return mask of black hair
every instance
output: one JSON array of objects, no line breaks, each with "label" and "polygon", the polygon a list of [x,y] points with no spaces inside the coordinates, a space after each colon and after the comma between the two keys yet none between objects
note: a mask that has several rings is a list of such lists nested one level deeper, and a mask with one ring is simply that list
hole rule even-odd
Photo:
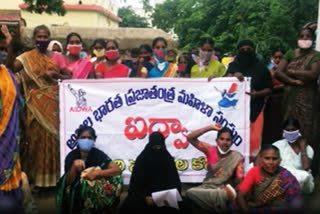
[{"label": "black hair", "polygon": [[139,55],[140,51],[139,52],[139,48],[133,48],[130,52],[131,56],[134,55]]},{"label": "black hair", "polygon": [[95,40],[94,41],[91,47],[94,48],[95,45],[98,44],[102,45],[104,49],[106,47],[106,43],[104,39],[97,39]]},{"label": "black hair", "polygon": [[188,56],[188,53],[185,52],[181,54],[178,56],[178,58],[177,62],[179,62],[180,58],[184,58],[187,62],[188,64],[190,60],[189,54]]},{"label": "black hair", "polygon": [[272,150],[276,152],[279,157],[280,158],[281,158],[279,149],[275,146],[271,144],[263,144],[259,153],[259,157],[260,156],[264,153],[263,152],[270,150]]},{"label": "black hair", "polygon": [[77,138],[81,137],[79,136],[86,131],[88,131],[93,138],[94,140],[95,141],[97,137],[96,134],[95,130],[91,127],[89,126],[81,126],[76,130]]},{"label": "black hair", "polygon": [[298,120],[294,118],[288,118],[288,119],[284,121],[283,125],[283,129],[284,129],[289,125],[291,125],[298,129],[300,129],[300,124]]},{"label": "black hair", "polygon": [[33,31],[33,37],[35,37],[38,32],[42,30],[46,31],[47,32],[49,37],[51,36],[51,33],[49,29],[46,25],[40,25],[36,27],[35,27]]},{"label": "black hair", "polygon": [[232,139],[232,133],[231,129],[230,129],[227,127],[223,127],[223,128],[219,130],[217,134],[217,138],[218,138],[222,135],[221,134],[225,133],[229,133]]},{"label": "black hair", "polygon": [[151,49],[150,45],[146,44],[141,44],[143,45],[140,45],[139,49],[142,50],[140,49],[145,49],[147,52],[152,54],[152,47]]},{"label": "black hair", "polygon": [[207,37],[205,37],[201,39],[200,42],[200,47],[201,47],[206,44],[209,44],[213,49],[214,47],[214,42],[211,38]]},{"label": "black hair", "polygon": [[72,32],[68,34],[66,40],[66,46],[69,44],[71,37],[76,36],[79,38],[81,43],[83,44],[83,41],[81,37],[78,33],[74,32]]},{"label": "black hair", "polygon": [[312,40],[315,41],[316,39],[316,37],[315,30],[309,27],[304,27],[306,28],[302,28],[302,29],[299,33],[300,36],[301,32],[305,31],[305,30],[309,31],[312,37]]},{"label": "black hair", "polygon": [[164,42],[164,43],[167,48],[167,43],[166,39],[165,39],[162,37],[157,37],[153,39],[152,44],[152,48],[154,48],[157,43],[157,42],[161,41]]},{"label": "black hair", "polygon": [[117,41],[115,40],[107,40],[106,43],[106,47],[107,45],[107,44],[111,42],[115,45],[117,49],[119,49],[119,45]]},{"label": "black hair", "polygon": [[281,52],[283,55],[285,53],[282,49],[278,48],[276,49],[275,49],[272,51],[272,55],[273,57],[276,52]]}]

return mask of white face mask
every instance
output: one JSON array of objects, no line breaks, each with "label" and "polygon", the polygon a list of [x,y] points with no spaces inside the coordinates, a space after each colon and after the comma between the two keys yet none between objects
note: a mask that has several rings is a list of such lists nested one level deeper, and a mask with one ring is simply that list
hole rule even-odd
[{"label": "white face mask", "polygon": [[298,130],[293,131],[289,131],[283,130],[283,138],[287,140],[290,143],[292,143],[296,142],[301,135],[300,131]]},{"label": "white face mask", "polygon": [[302,49],[308,49],[312,47],[313,43],[313,41],[311,40],[298,40],[298,47]]},{"label": "white face mask", "polygon": [[227,151],[223,151],[219,146],[218,144],[217,147],[220,154],[225,155],[230,152],[231,148],[231,146]]}]

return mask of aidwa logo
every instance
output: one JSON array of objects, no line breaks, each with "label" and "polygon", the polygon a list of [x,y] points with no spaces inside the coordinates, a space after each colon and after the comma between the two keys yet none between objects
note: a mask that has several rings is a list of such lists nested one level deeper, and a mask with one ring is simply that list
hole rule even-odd
[{"label": "aidwa logo", "polygon": [[238,85],[235,83],[233,83],[228,90],[226,89],[225,89],[222,91],[218,89],[215,87],[217,91],[221,93],[222,99],[218,102],[218,106],[221,108],[227,109],[228,108],[235,108],[236,104],[237,106],[238,98],[237,100],[236,95],[238,91]]},{"label": "aidwa logo", "polygon": [[85,97],[86,93],[83,89],[76,90],[73,88],[72,88],[70,84],[68,84],[68,88],[69,90],[75,98],[76,102],[76,106],[72,107],[70,107],[69,112],[92,112],[92,110],[91,106],[87,106],[87,101]]}]

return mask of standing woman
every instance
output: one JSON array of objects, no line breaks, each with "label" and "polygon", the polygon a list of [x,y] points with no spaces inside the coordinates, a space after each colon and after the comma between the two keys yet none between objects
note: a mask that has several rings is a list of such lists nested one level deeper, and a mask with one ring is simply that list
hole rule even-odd
[{"label": "standing woman", "polygon": [[90,59],[91,60],[89,61],[93,63],[95,68],[96,68],[99,63],[106,62],[105,51],[106,51],[105,46],[106,48],[106,43],[104,39],[97,39],[93,42],[92,47],[93,51],[92,52],[94,57]]},{"label": "standing woman", "polygon": [[148,44],[141,44],[139,48],[139,52],[138,65],[137,69],[133,69],[131,72],[130,76],[133,77],[137,77],[146,78],[151,69],[153,68],[152,55],[153,54],[152,49]]},{"label": "standing woman", "polygon": [[319,134],[320,120],[320,115],[319,94],[317,91],[317,82],[320,72],[320,53],[312,48],[316,38],[314,31],[309,28],[305,28],[300,32],[297,43],[298,48],[292,51],[287,51],[276,72],[276,76],[280,78],[285,84],[284,105],[285,119],[289,117],[297,119],[300,123],[301,127],[301,134],[311,143],[309,143],[315,150],[315,158],[313,172],[319,172],[319,156],[320,146],[319,142],[320,138]]},{"label": "standing woman", "polygon": [[0,198],[2,201],[4,197],[11,197],[15,201],[21,205],[22,205],[22,191],[20,183],[22,178],[20,162],[19,154],[19,144],[17,139],[19,126],[18,123],[19,117],[18,113],[19,103],[19,92],[17,84],[13,75],[5,66],[1,64],[0,67],[0,82],[1,80],[0,89],[0,158]]},{"label": "standing woman", "polygon": [[154,66],[148,73],[147,77],[149,78],[170,77],[176,77],[177,65],[173,63],[169,63],[167,60],[167,41],[162,37],[158,37],[153,40],[152,44],[154,61]]},{"label": "standing woman", "polygon": [[78,33],[73,32],[69,34],[68,35],[66,39],[67,41],[66,48],[67,52],[66,57],[66,62],[68,71],[72,74],[72,79],[80,79],[95,78],[94,68],[92,63],[91,62],[84,58],[80,58],[80,53],[83,48],[83,41],[81,37]]},{"label": "standing woman", "polygon": [[30,51],[24,53],[17,57],[14,63],[14,71],[19,72],[23,89],[24,96],[26,103],[25,128],[25,142],[23,142],[24,152],[21,156],[23,169],[28,175],[31,184],[34,184],[39,187],[50,187],[55,186],[58,178],[60,169],[59,140],[58,130],[59,126],[58,99],[58,87],[57,80],[69,78],[69,76],[61,74],[58,66],[49,56],[47,49],[50,37],[50,31],[46,26],[41,25],[34,28],[33,39],[36,47]]},{"label": "standing woman", "polygon": [[129,68],[126,66],[122,64],[118,63],[119,57],[119,47],[118,43],[114,40],[110,40],[106,42],[106,50],[105,55],[107,60],[106,62],[102,62],[96,66],[96,77],[99,78],[115,78],[128,77],[130,72]]},{"label": "standing woman", "polygon": [[197,64],[192,67],[191,72],[191,78],[210,78],[210,79],[224,76],[224,75],[226,71],[225,67],[217,60],[213,58],[214,43],[212,39],[210,38],[203,38],[200,43],[199,56],[199,60]]}]

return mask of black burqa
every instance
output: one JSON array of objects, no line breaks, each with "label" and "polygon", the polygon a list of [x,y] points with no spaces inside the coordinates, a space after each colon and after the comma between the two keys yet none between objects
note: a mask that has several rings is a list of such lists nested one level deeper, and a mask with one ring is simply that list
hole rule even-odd
[{"label": "black burqa", "polygon": [[[145,202],[146,196],[150,196],[154,192],[176,188],[181,192],[181,183],[175,164],[174,159],[166,149],[165,139],[160,132],[154,132],[149,137],[149,142],[137,158],[134,165],[131,177],[128,191],[128,195],[123,204],[120,211],[121,214],[130,213],[179,213],[176,209],[164,207],[148,206]],[[153,148],[158,146],[158,149]]]},{"label": "black burqa", "polygon": [[[270,72],[264,64],[257,59],[255,52],[240,52],[239,49],[244,46],[250,46],[254,49],[255,47],[252,41],[248,40],[242,40],[238,45],[238,54],[234,61],[228,66],[227,74],[233,74],[238,72],[242,74],[243,76],[247,77],[251,77],[251,91],[260,91],[266,88],[272,89],[272,81]],[[265,97],[260,97],[251,99],[250,106],[250,121],[255,122],[260,113],[263,109],[265,102]]]}]

